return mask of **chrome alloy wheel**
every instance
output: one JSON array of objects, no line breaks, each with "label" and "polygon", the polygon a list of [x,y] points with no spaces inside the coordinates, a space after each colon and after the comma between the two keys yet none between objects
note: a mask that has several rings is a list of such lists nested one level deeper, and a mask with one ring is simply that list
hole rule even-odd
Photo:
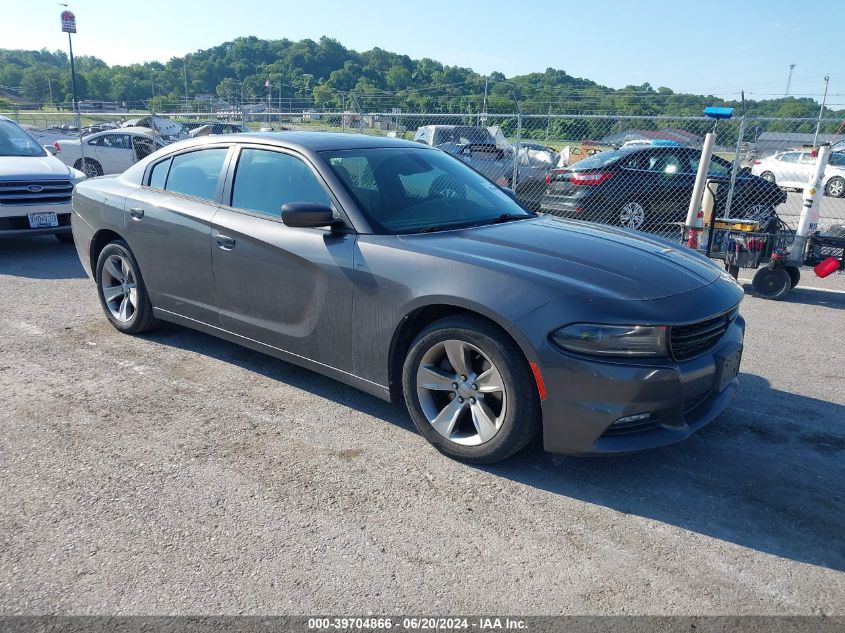
[{"label": "chrome alloy wheel", "polygon": [[135,278],[131,266],[123,257],[115,254],[108,257],[102,269],[101,278],[101,288],[105,302],[111,315],[120,322],[125,323],[131,320],[137,310],[138,298]]},{"label": "chrome alloy wheel", "polygon": [[478,446],[492,439],[499,431],[505,418],[507,407],[507,394],[501,374],[489,357],[476,346],[461,340],[446,340],[435,344],[427,351],[420,362],[416,376],[416,391],[421,408],[428,421],[439,434],[454,443],[466,446]]},{"label": "chrome alloy wheel", "polygon": [[642,205],[636,202],[628,202],[620,209],[619,220],[620,226],[631,229],[639,229],[645,223],[645,210]]}]

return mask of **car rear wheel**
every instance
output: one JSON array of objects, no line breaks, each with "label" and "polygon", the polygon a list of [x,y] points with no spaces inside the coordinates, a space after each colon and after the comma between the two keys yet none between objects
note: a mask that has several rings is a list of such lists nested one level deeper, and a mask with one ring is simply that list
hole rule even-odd
[{"label": "car rear wheel", "polygon": [[760,177],[772,183],[776,183],[776,178],[774,174],[770,171],[765,171],[760,174]]},{"label": "car rear wheel", "polygon": [[74,166],[77,169],[83,172],[88,178],[103,175],[103,170],[99,162],[91,158],[85,158],[84,161],[81,159],[77,161]]},{"label": "car rear wheel", "polygon": [[155,327],[159,321],[154,317],[152,306],[137,261],[125,241],[119,240],[108,244],[100,253],[96,268],[96,278],[99,298],[106,316],[115,328],[124,333],[135,334],[147,331]]},{"label": "car rear wheel", "polygon": [[496,326],[481,319],[459,316],[442,319],[425,328],[414,340],[404,362],[403,373],[403,391],[408,411],[421,434],[445,455],[470,463],[492,463],[507,458],[527,445],[535,434],[539,425],[540,409],[537,386],[527,362],[516,344]]},{"label": "car rear wheel", "polygon": [[837,176],[830,179],[827,184],[825,190],[825,194],[830,197],[841,198],[845,196],[845,180],[841,177]]},{"label": "car rear wheel", "polygon": [[645,226],[647,218],[647,212],[645,208],[640,202],[634,201],[628,201],[620,208],[618,216],[618,222],[621,227],[639,230]]}]

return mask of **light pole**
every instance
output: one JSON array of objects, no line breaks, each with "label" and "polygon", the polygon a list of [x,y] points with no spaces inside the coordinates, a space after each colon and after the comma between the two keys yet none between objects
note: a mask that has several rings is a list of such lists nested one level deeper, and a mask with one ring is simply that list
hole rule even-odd
[{"label": "light pole", "polygon": [[784,96],[788,96],[791,84],[791,81],[794,68],[797,64],[793,63],[789,65],[789,71],[787,84]]},{"label": "light pole", "polygon": [[[69,59],[71,68],[72,106],[75,114],[76,124],[80,141],[80,158],[82,170],[85,171],[87,166],[84,154],[84,144],[82,141],[82,132],[81,117],[78,105],[77,89],[74,59],[72,45],[72,34],[77,32],[75,15],[70,10],[66,10],[61,13],[61,19],[62,31],[68,33],[69,49]],[[59,3],[62,6],[67,7],[67,4]]]},{"label": "light pole", "polygon": [[828,94],[829,75],[824,76],[825,85],[824,94],[822,100],[818,118],[814,136],[813,147],[816,148],[818,147],[818,142],[817,144],[820,128],[821,122],[826,102],[827,92]]}]

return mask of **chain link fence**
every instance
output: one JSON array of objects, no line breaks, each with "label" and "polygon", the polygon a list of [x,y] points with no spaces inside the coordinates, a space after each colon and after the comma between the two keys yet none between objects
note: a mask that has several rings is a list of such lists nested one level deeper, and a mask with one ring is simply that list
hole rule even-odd
[{"label": "chain link fence", "polygon": [[536,211],[678,237],[687,214],[705,133],[715,131],[717,140],[709,175],[716,216],[738,219],[758,217],[774,210],[789,227],[796,228],[802,207],[802,190],[814,167],[813,147],[828,142],[835,147],[825,177],[819,227],[823,232],[845,223],[845,145],[839,120],[741,117],[717,122],[705,117],[658,116],[479,114],[406,113],[396,110],[375,113],[271,110],[252,108],[210,114],[81,113],[82,144],[76,115],[66,112],[23,112],[5,115],[26,126],[42,144],[52,146],[60,159],[92,174],[120,172],[156,148],[185,136],[262,130],[315,130],[391,136],[436,146],[452,154],[498,184],[511,188],[524,205]]}]

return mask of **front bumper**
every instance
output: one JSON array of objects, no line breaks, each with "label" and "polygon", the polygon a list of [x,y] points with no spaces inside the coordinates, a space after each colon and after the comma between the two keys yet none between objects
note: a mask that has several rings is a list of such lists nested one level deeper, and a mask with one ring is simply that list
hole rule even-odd
[{"label": "front bumper", "polygon": [[[0,237],[14,237],[64,233],[71,233],[71,202],[57,204],[44,204],[13,206],[9,205],[0,206]],[[58,221],[58,227],[30,228],[28,215],[32,213],[46,213],[44,212],[55,213]]]},{"label": "front bumper", "polygon": [[[737,361],[742,352],[745,323],[741,316],[737,316],[716,346],[703,355],[681,362],[664,359],[649,361],[630,361],[623,359],[595,359],[562,351],[546,337],[536,348],[538,362],[547,391],[547,397],[542,403],[544,449],[550,452],[572,454],[594,454],[623,453],[653,448],[681,441],[713,420],[727,407],[738,386],[732,367],[725,368],[726,361]],[[621,419],[650,413],[650,418],[624,424],[613,424]]]}]

